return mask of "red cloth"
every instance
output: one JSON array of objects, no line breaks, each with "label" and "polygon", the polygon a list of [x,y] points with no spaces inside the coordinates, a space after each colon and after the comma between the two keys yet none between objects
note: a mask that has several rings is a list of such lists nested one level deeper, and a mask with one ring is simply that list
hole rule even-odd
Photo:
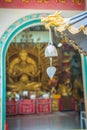
[{"label": "red cloth", "polygon": [[8,123],[6,121],[5,130],[8,130]]}]

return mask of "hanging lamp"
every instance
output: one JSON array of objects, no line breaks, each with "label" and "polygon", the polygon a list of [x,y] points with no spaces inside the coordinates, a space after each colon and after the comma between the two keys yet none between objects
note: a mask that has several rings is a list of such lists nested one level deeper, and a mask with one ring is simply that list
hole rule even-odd
[{"label": "hanging lamp", "polygon": [[48,45],[45,50],[45,57],[49,57],[50,59],[50,65],[47,69],[46,71],[48,76],[49,76],[50,79],[51,77],[51,80],[56,72],[56,67],[52,66],[52,57],[58,56],[57,50],[55,46],[53,45],[51,31],[51,27],[49,30],[49,41]]},{"label": "hanging lamp", "polygon": [[52,36],[51,27],[49,30],[49,41],[48,45],[45,50],[45,57],[53,57],[58,56],[57,50],[55,46],[53,44],[52,40]]}]

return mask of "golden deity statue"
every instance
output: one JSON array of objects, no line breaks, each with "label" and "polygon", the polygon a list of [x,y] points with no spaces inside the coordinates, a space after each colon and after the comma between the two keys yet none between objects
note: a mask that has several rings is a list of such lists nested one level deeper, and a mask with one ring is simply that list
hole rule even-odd
[{"label": "golden deity statue", "polygon": [[23,89],[27,90],[31,89],[32,86],[32,89],[35,89],[35,87],[40,87],[41,85],[40,81],[38,84],[37,79],[39,78],[37,78],[40,74],[40,70],[38,70],[37,65],[34,59],[30,57],[29,56],[26,50],[22,49],[24,50],[21,50],[16,58],[15,58],[10,62],[8,67],[7,70],[8,81],[7,88],[12,90],[13,89],[18,90],[16,91]]},{"label": "golden deity statue", "polygon": [[59,84],[59,86],[58,93],[62,96],[71,96],[72,94],[71,90],[72,88],[72,87],[69,80],[68,79],[64,82],[66,83],[63,83]]},{"label": "golden deity statue", "polygon": [[[31,43],[19,43],[21,44],[15,43],[11,43],[8,49],[6,57],[6,85],[7,91],[22,91],[24,90],[35,91],[38,89],[36,88],[42,89],[47,86],[49,78],[46,72],[46,70],[49,65],[49,60],[47,57],[46,59],[44,55],[45,45],[46,47],[47,43],[45,43],[38,45],[38,43],[35,44]],[[57,65],[58,63],[58,59],[56,59],[53,64]]]},{"label": "golden deity statue", "polygon": [[[21,50],[23,51],[20,51],[18,57],[13,60],[10,64],[8,72],[9,74],[10,75],[14,77],[23,76],[23,73],[25,75],[26,74],[28,76],[34,76],[35,71],[36,72],[37,72],[36,68],[37,69],[35,61],[33,59],[29,58],[27,52],[25,50]],[[32,73],[33,71],[34,73]]]}]

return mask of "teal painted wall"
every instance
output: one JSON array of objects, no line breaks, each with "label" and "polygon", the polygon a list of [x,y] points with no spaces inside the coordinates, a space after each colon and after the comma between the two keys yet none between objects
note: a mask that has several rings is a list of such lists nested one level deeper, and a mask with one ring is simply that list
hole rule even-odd
[{"label": "teal painted wall", "polygon": [[85,56],[82,54],[81,53],[82,65],[82,69],[83,79],[84,93],[84,97],[85,107],[86,117],[87,119],[87,56]]}]

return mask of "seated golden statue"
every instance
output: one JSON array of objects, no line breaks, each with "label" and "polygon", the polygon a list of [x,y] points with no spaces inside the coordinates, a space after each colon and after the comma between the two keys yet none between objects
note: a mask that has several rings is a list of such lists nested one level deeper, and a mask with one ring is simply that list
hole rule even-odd
[{"label": "seated golden statue", "polygon": [[27,90],[34,89],[41,86],[41,84],[42,83],[38,82],[38,76],[40,76],[40,70],[38,71],[37,65],[35,60],[33,58],[29,57],[27,52],[25,51],[27,50],[22,50],[18,53],[20,54],[12,60],[9,64],[9,65],[7,69],[7,89],[11,89],[11,90],[13,89],[18,91],[21,90]]},{"label": "seated golden statue", "polygon": [[71,86],[67,87],[66,84],[59,84],[59,86],[58,93],[62,96],[67,96],[71,95]]}]

